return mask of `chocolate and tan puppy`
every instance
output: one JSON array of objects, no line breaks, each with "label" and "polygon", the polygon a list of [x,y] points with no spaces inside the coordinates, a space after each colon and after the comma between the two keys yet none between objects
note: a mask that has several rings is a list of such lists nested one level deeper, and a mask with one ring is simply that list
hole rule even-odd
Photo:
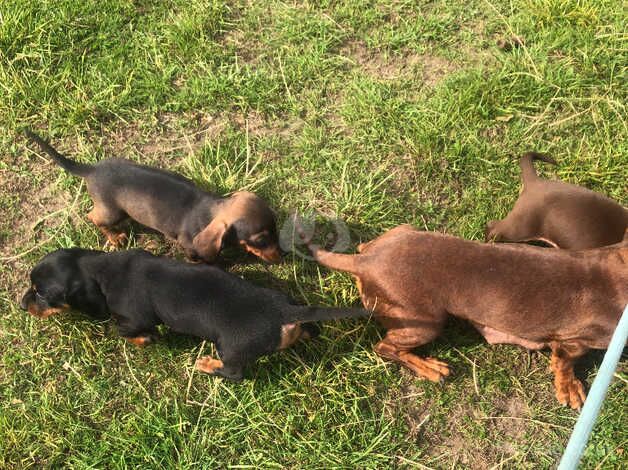
[{"label": "chocolate and tan puppy", "polygon": [[522,173],[523,189],[511,212],[502,220],[488,222],[485,233],[486,240],[519,242],[528,241],[541,241],[555,247],[570,249],[581,249],[594,248],[613,244],[621,241],[628,226],[628,210],[610,198],[585,188],[560,181],[542,179],[536,174],[532,160],[541,160],[548,163],[557,164],[550,157],[534,152],[530,152],[523,155],[520,161]]},{"label": "chocolate and tan puppy", "polygon": [[556,396],[561,403],[578,409],[586,398],[582,384],[574,375],[573,363],[590,349],[606,349],[628,299],[628,242],[586,251],[554,250],[522,244],[486,244],[437,233],[418,231],[405,224],[389,231],[373,241],[359,245],[357,255],[332,253],[310,244],[314,258],[322,265],[354,274],[364,307],[374,310],[374,316],[388,332],[375,348],[376,353],[385,358],[398,362],[420,376],[435,381],[441,380],[450,373],[447,364],[436,359],[418,357],[412,350],[433,340],[440,334],[448,315],[455,315],[472,323],[490,344],[500,343],[515,344],[528,349],[552,348],[551,366],[555,376]]},{"label": "chocolate and tan puppy", "polygon": [[278,262],[281,257],[278,241],[275,216],[264,200],[249,192],[237,192],[228,197],[222,197],[208,193],[195,186],[191,180],[172,172],[134,163],[128,160],[115,158],[105,159],[93,165],[73,161],[62,155],[40,137],[27,129],[24,133],[65,170],[84,179],[95,206],[87,216],[101,231],[112,245],[119,246],[127,236],[116,227],[125,219],[130,218],[179,242],[189,258],[213,262],[225,244],[238,245],[268,262]]}]

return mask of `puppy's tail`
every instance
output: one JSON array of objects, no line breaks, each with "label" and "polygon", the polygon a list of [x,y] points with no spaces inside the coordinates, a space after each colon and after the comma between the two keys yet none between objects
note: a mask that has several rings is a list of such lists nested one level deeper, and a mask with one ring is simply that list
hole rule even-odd
[{"label": "puppy's tail", "polygon": [[366,318],[370,317],[372,312],[363,308],[356,307],[344,308],[327,307],[305,306],[295,306],[297,307],[284,318],[285,323],[300,322],[311,322],[331,320],[336,320],[350,318]]},{"label": "puppy's tail", "polygon": [[323,249],[316,245],[306,244],[313,257],[318,263],[331,269],[343,271],[356,275],[359,273],[357,259],[360,255],[351,255],[331,252]]},{"label": "puppy's tail", "polygon": [[348,272],[355,275],[358,275],[357,262],[357,256],[330,252],[311,242],[305,234],[299,222],[295,216],[295,228],[300,237],[303,241],[310,252],[314,260],[322,265],[332,269]]},{"label": "puppy's tail", "polygon": [[78,176],[84,177],[90,174],[92,169],[92,165],[80,163],[69,159],[61,154],[42,138],[29,129],[25,129],[24,132],[28,139],[35,143],[59,165],[67,171]]},{"label": "puppy's tail", "polygon": [[536,180],[538,176],[535,170],[533,163],[534,160],[539,160],[555,165],[557,164],[555,160],[548,156],[547,155],[535,152],[527,152],[521,157],[520,162],[520,166],[522,173],[522,179],[524,185],[532,181]]}]

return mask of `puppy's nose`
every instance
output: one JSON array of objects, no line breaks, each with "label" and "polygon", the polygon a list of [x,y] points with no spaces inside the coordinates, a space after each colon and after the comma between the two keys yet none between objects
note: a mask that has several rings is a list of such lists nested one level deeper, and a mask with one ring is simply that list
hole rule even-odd
[{"label": "puppy's nose", "polygon": [[28,307],[31,302],[34,301],[34,293],[31,287],[24,292],[24,293],[20,301],[20,307],[24,310],[28,310]]}]

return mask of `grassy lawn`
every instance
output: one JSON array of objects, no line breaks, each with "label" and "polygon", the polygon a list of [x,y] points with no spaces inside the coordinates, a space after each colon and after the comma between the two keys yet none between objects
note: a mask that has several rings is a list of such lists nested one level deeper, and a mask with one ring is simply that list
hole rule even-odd
[{"label": "grassy lawn", "polygon": [[[0,12],[0,467],[155,468],[252,468],[549,468],[556,465],[578,414],[555,401],[547,353],[528,352],[512,346],[488,346],[468,324],[452,320],[442,338],[420,351],[450,362],[455,373],[443,386],[425,382],[376,357],[371,348],[383,332],[373,322],[347,321],[326,324],[321,338],[261,360],[247,371],[251,379],[238,385],[193,372],[194,359],[212,345],[168,333],[158,344],[136,350],[118,337],[111,322],[91,323],[76,312],[38,321],[20,310],[16,300],[28,284],[28,270],[45,253],[63,246],[103,247],[103,239],[85,217],[91,203],[82,183],[27,147],[17,132],[26,123],[50,138],[61,151],[87,162],[116,155],[176,170],[216,193],[250,188],[269,200],[283,221],[292,210],[312,210],[344,220],[351,231],[351,248],[401,223],[480,240],[486,220],[503,217],[516,199],[519,187],[517,157],[526,150],[546,151],[558,160],[559,166],[537,165],[545,175],[584,185],[627,204],[628,158],[626,107],[628,88],[625,9],[615,0],[284,1],[151,0],[2,0]],[[287,291],[303,302],[330,305],[357,305],[359,296],[351,278],[293,256],[280,265],[266,266],[232,252],[233,271],[257,283]],[[625,359],[614,381],[584,459],[584,468],[620,468],[628,452],[628,396]],[[180,249],[135,227],[128,245],[182,258]],[[591,353],[578,372],[590,385],[602,357]],[[504,52],[495,42],[515,34],[525,39],[525,47]]]}]

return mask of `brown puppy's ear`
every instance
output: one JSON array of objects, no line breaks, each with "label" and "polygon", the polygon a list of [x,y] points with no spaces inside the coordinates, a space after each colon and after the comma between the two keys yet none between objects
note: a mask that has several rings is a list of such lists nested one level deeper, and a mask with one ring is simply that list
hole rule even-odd
[{"label": "brown puppy's ear", "polygon": [[205,228],[195,236],[192,242],[193,247],[198,254],[198,256],[207,262],[213,262],[222,248],[223,239],[227,232],[229,227],[224,220],[216,218],[209,223]]}]

